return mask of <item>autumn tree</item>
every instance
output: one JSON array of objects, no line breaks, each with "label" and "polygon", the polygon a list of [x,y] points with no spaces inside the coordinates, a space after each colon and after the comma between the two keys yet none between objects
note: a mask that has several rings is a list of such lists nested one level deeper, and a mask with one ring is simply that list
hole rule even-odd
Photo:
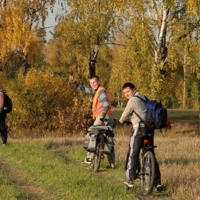
[{"label": "autumn tree", "polygon": [[35,41],[34,34],[35,34],[33,29],[35,25],[39,24],[40,20],[43,24],[48,14],[47,10],[47,6],[53,6],[56,0],[28,0],[30,1],[24,0],[1,0],[1,4],[0,11],[1,9],[0,22],[1,23],[0,30],[1,39],[0,56],[1,70],[3,70],[9,61],[14,58],[19,62],[18,66],[22,66],[26,69],[29,65],[30,58],[35,55],[37,55],[37,42]]},{"label": "autumn tree", "polygon": [[92,75],[96,74],[95,68],[95,64],[97,60],[97,57],[100,47],[101,46],[113,39],[115,27],[116,9],[113,5],[116,4],[108,0],[79,0],[75,1],[71,0],[67,0],[69,8],[66,12],[65,19],[61,21],[56,29],[55,37],[59,37],[60,40],[64,40],[66,44],[66,49],[61,53],[63,54],[71,52],[76,52],[84,56],[88,60],[89,68],[89,74]]}]

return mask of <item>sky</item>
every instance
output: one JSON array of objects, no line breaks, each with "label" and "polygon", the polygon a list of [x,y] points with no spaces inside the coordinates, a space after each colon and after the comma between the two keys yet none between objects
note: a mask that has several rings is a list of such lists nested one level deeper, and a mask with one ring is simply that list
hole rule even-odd
[{"label": "sky", "polygon": [[[54,28],[57,23],[55,20],[56,15],[59,14],[59,15],[64,14],[64,11],[58,3],[56,3],[54,9],[53,13],[52,14],[49,8],[48,12],[48,16],[45,22],[44,27],[49,27],[51,28],[46,28],[46,38],[47,42],[53,37],[51,33],[49,32],[54,32]],[[66,3],[66,0],[63,0],[63,2],[65,1]]]},{"label": "sky", "polygon": [[[56,25],[55,18],[55,14],[53,13],[54,14],[50,13],[45,22],[44,27],[46,27],[46,36],[46,40],[49,41],[52,37],[52,33],[51,35],[50,31],[53,32],[54,30],[54,26]],[[47,27],[51,27],[49,28],[47,28]]]}]

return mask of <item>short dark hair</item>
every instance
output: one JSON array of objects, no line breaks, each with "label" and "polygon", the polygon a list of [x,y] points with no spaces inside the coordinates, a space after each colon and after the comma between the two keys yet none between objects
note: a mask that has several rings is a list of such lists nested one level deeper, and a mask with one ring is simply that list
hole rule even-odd
[{"label": "short dark hair", "polygon": [[128,87],[130,87],[132,89],[136,89],[134,85],[132,84],[134,83],[127,82],[129,83],[125,83],[122,87],[122,90]]},{"label": "short dark hair", "polygon": [[90,79],[96,78],[96,80],[99,80],[99,77],[96,75],[91,75],[93,76],[89,76],[89,80]]}]

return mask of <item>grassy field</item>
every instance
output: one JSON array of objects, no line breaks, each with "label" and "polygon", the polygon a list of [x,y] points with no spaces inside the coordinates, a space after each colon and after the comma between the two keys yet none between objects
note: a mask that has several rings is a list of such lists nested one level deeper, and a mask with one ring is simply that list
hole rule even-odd
[{"label": "grassy field", "polygon": [[[91,170],[87,165],[81,164],[81,160],[86,156],[86,152],[83,148],[84,136],[68,136],[60,138],[26,139],[15,139],[9,138],[8,143],[6,147],[0,147],[0,200],[77,200],[91,200],[95,199],[100,200],[158,200],[162,199],[167,200],[200,200],[200,144],[200,137],[195,136],[195,130],[197,129],[197,125],[189,122],[191,115],[186,115],[188,118],[184,119],[188,122],[180,123],[180,119],[178,123],[172,123],[172,129],[168,130],[156,131],[155,137],[156,153],[160,166],[162,178],[162,183],[166,189],[160,193],[153,191],[152,195],[145,197],[142,196],[140,191],[139,180],[136,180],[134,190],[126,191],[123,183],[125,175],[124,164],[130,136],[131,126],[123,125],[115,127],[115,143],[116,161],[117,169],[109,169],[107,159],[104,159],[101,165],[100,172],[96,173]],[[174,117],[186,114],[174,113]]]},{"label": "grassy field", "polygon": [[47,139],[45,140],[25,140],[21,141],[15,140],[11,140],[7,146],[2,148],[0,152],[1,162],[0,161],[1,176],[0,195],[0,199],[18,199],[22,200],[28,199],[30,200],[34,199],[38,200],[51,199],[65,200],[88,199],[136,199],[133,194],[127,194],[119,180],[119,184],[115,182],[114,177],[111,179],[106,176],[112,170],[104,167],[102,173],[95,173],[89,170],[87,165],[82,165],[80,161],[85,157],[85,152],[82,147],[82,139],[63,139],[56,139],[52,141]]},{"label": "grassy field", "polygon": [[[185,110],[172,109],[168,109],[168,118],[170,122],[175,123],[179,122],[183,123],[187,122],[185,123],[197,123],[199,119],[199,111],[197,110],[193,110],[189,109]],[[115,118],[118,119],[119,119],[124,109],[125,108],[113,108],[113,113]]]}]

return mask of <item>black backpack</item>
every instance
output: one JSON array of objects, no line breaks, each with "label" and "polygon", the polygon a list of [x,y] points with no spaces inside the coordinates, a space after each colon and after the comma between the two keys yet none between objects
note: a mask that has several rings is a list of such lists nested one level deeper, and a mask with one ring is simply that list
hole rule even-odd
[{"label": "black backpack", "polygon": [[13,112],[12,111],[13,106],[11,98],[5,93],[4,94],[4,111],[2,112],[7,113]]}]

